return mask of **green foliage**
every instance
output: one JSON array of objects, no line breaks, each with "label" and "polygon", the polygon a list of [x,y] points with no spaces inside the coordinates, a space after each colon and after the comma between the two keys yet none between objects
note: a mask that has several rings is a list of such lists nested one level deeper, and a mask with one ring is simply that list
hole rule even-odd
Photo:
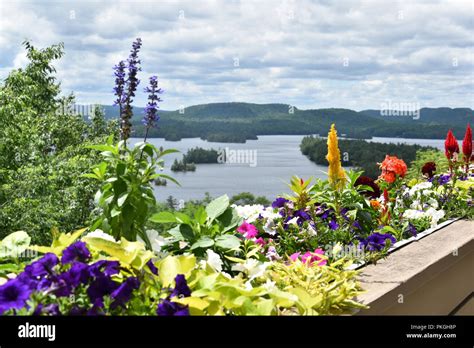
[{"label": "green foliage", "polygon": [[24,262],[28,260],[29,258],[27,251],[30,245],[31,239],[27,233],[23,231],[18,231],[10,234],[0,241],[0,284],[4,281],[6,281],[9,274],[15,274],[20,273],[24,266]]},{"label": "green foliage", "polygon": [[265,205],[270,205],[271,202],[265,197],[263,196],[256,196],[249,192],[244,192],[234,195],[230,198],[230,204],[243,205],[252,205],[256,204]]},{"label": "green foliage", "polygon": [[137,144],[131,149],[127,147],[125,142],[121,141],[114,145],[113,138],[109,137],[106,145],[94,145],[89,148],[100,151],[103,161],[94,167],[92,172],[82,176],[98,180],[101,185],[95,196],[97,204],[100,209],[99,215],[92,225],[91,230],[98,228],[112,235],[117,239],[123,237],[131,241],[136,241],[138,235],[151,248],[145,229],[148,219],[154,211],[156,203],[152,183],[156,179],[162,177],[177,183],[174,179],[163,174],[156,173],[157,169],[163,169],[163,156],[170,153],[176,152],[176,150],[169,150],[161,151],[151,144],[142,142]]},{"label": "green foliage", "polygon": [[0,242],[0,259],[5,258],[17,257],[27,249],[30,245],[31,239],[27,233],[23,231],[18,231],[10,234],[1,241]]},{"label": "green foliage", "polygon": [[[339,146],[341,154],[341,162],[343,166],[352,166],[363,170],[365,175],[375,179],[380,175],[380,170],[377,164],[382,162],[387,154],[394,155],[403,160],[408,164],[415,160],[417,151],[422,150],[435,150],[435,149],[418,145],[395,144],[368,142],[361,140],[351,140],[339,139]],[[305,155],[312,161],[321,165],[327,165],[326,155],[327,151],[326,139],[316,138],[312,136],[308,136],[303,139],[300,145],[301,151]]]},{"label": "green foliage", "polygon": [[199,164],[200,163],[218,163],[219,152],[214,149],[205,149],[198,147],[188,149],[187,153],[183,155],[183,162]]},{"label": "green foliage", "polygon": [[[214,103],[185,107],[184,116],[180,110],[172,111],[161,111],[160,116],[161,128],[150,130],[149,137],[163,137],[168,140],[176,141],[185,138],[200,137],[209,141],[220,142],[234,142],[241,143],[251,139],[257,139],[257,135],[289,135],[326,134],[332,122],[337,124],[339,133],[351,138],[366,139],[373,137],[394,137],[436,139],[443,139],[446,135],[446,129],[452,128],[457,138],[462,138],[467,122],[472,121],[473,115],[472,109],[466,108],[425,108],[421,109],[421,117],[418,121],[406,116],[398,117],[389,117],[381,116],[379,110],[370,110],[357,112],[352,110],[332,108],[328,109],[302,110],[289,105],[281,104],[221,103]],[[135,136],[143,136],[146,131],[138,116],[132,120],[135,131]],[[107,115],[111,118],[118,116],[118,111],[110,106],[106,106]],[[141,114],[141,110],[137,107],[137,115]]]},{"label": "green foliage", "polygon": [[158,224],[170,224],[172,227],[165,233],[171,237],[170,243],[167,247],[167,250],[178,254],[191,251],[196,255],[201,257],[205,255],[206,249],[211,249],[221,255],[239,250],[241,243],[239,238],[234,235],[233,230],[241,223],[242,219],[238,217],[234,209],[229,206],[229,198],[225,195],[210,202],[205,208],[201,207],[196,210],[192,217],[181,212],[161,212],[154,215],[150,218],[150,221]]},{"label": "green foliage", "polygon": [[416,157],[410,164],[406,176],[406,180],[417,179],[422,178],[422,172],[421,170],[424,164],[428,162],[434,162],[436,165],[436,173],[443,173],[448,171],[449,167],[448,162],[445,155],[442,151],[436,150],[418,150],[416,153]]},{"label": "green foliage", "polygon": [[178,171],[182,172],[193,171],[193,173],[196,169],[196,165],[193,163],[187,163],[184,159],[179,161],[176,159],[175,159],[171,167],[171,170],[175,172],[179,172]]},{"label": "green foliage", "polygon": [[354,301],[353,298],[362,293],[361,289],[355,278],[357,271],[346,270],[351,262],[344,259],[341,259],[329,266],[319,267],[308,267],[308,265],[298,260],[289,264],[279,263],[275,263],[269,268],[268,277],[274,281],[279,288],[297,296],[296,307],[299,315],[321,315],[351,313],[356,308],[365,308],[367,307]]},{"label": "green foliage", "polygon": [[29,62],[26,67],[11,72],[0,87],[0,207],[0,237],[21,229],[29,232],[34,243],[48,244],[51,240],[50,229],[56,226],[70,231],[86,224],[93,206],[93,195],[98,185],[82,178],[81,174],[96,161],[94,153],[84,145],[101,143],[109,133],[113,132],[114,122],[105,122],[104,115],[100,110],[95,112],[93,122],[87,123],[81,115],[70,112],[74,103],[74,96],[60,97],[60,87],[54,75],[55,71],[52,61],[60,58],[64,52],[62,44],[56,45],[40,50],[25,42]]},{"label": "green foliage", "polygon": [[288,185],[291,190],[293,194],[291,195],[286,195],[286,198],[294,203],[296,209],[305,209],[306,207],[315,203],[316,202],[310,198],[310,192],[313,188],[311,184],[313,178],[311,177],[305,181],[297,176],[293,176],[289,184]]},{"label": "green foliage", "polygon": [[[290,185],[294,194],[286,196],[293,208],[284,208],[283,214],[293,217],[293,211],[304,211],[310,219],[302,219],[300,224],[291,224],[284,228],[281,222],[276,223],[277,233],[275,238],[277,251],[281,255],[290,255],[296,252],[315,250],[317,248],[329,249],[337,243],[348,244],[352,242],[358,243],[354,239],[355,235],[365,238],[377,229],[379,212],[371,208],[369,202],[357,190],[353,185],[362,172],[348,171],[347,175],[349,180],[341,191],[331,186],[327,180],[317,179],[312,186],[310,180],[301,182],[299,178],[293,177]],[[328,225],[330,221],[338,225],[334,230]],[[353,224],[357,221],[356,228]],[[322,217],[326,211],[326,216]]]},{"label": "green foliage", "polygon": [[89,247],[94,251],[101,252],[120,261],[124,266],[131,267],[137,270],[141,270],[149,260],[153,257],[153,253],[145,248],[144,244],[140,242],[131,242],[122,237],[120,242],[107,240],[102,238],[87,236],[85,236],[82,240],[86,242]]},{"label": "green foliage", "polygon": [[60,233],[58,229],[53,229],[53,240],[51,246],[33,245],[29,247],[29,249],[43,253],[53,253],[59,256],[61,255],[63,250],[78,239],[79,239],[82,234],[86,231],[86,227],[69,233]]}]

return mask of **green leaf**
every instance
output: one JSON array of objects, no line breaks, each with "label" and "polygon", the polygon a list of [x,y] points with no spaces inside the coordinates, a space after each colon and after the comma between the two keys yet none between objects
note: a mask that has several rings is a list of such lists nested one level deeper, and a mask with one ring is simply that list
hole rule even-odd
[{"label": "green leaf", "polygon": [[217,237],[215,241],[215,245],[218,247],[225,249],[232,249],[239,248],[240,244],[240,239],[234,235],[226,234],[227,235],[222,235]]},{"label": "green leaf", "polygon": [[182,224],[179,228],[180,232],[184,238],[184,239],[189,241],[194,239],[195,237],[193,230],[190,226],[186,224]]},{"label": "green leaf", "polygon": [[151,157],[153,157],[154,151],[154,150],[153,146],[149,144],[145,144],[142,149],[143,151],[144,152],[150,156]]},{"label": "green leaf", "polygon": [[183,213],[177,212],[175,212],[176,220],[180,223],[189,224],[190,226],[191,222],[191,218],[187,215]]},{"label": "green leaf", "polygon": [[185,224],[181,224],[181,225],[176,226],[168,231],[168,234],[173,237],[174,237],[176,241],[190,241],[194,239],[194,233],[191,227],[190,226]]},{"label": "green leaf", "polygon": [[46,246],[40,246],[34,245],[29,247],[28,249],[37,251],[42,253],[46,253],[51,252],[57,255],[61,254],[63,250],[79,238],[81,235],[88,228],[83,228],[67,234],[61,233],[58,237],[54,239],[50,247]]},{"label": "green leaf", "polygon": [[194,216],[194,217],[196,221],[199,225],[203,225],[206,221],[207,217],[207,214],[205,208],[201,206],[199,206],[199,208],[195,211]]},{"label": "green leaf", "polygon": [[99,144],[101,145],[91,145],[85,146],[88,148],[100,151],[109,151],[115,154],[118,154],[116,147],[109,145],[105,145]]},{"label": "green leaf", "polygon": [[21,253],[22,253],[30,246],[31,239],[27,233],[23,231],[19,231],[10,234],[3,239],[0,243],[0,258],[13,257],[19,257]]},{"label": "green leaf", "polygon": [[164,211],[165,212],[160,212],[151,216],[150,219],[150,221],[157,223],[173,223],[178,221],[173,213]]},{"label": "green leaf", "polygon": [[179,186],[181,186],[177,180],[170,176],[163,174],[159,174],[159,177],[164,178],[173,182]]},{"label": "green leaf", "polygon": [[209,305],[209,302],[197,297],[187,297],[181,298],[175,297],[171,300],[174,302],[180,303],[180,304],[189,306],[191,308],[195,308],[202,311]]},{"label": "green leaf", "polygon": [[223,195],[210,202],[206,207],[206,212],[208,216],[209,222],[211,222],[219,216],[225,212],[229,205],[229,199],[227,195]]},{"label": "green leaf", "polygon": [[177,153],[181,152],[175,149],[168,149],[166,150],[165,150],[159,153],[158,158],[159,158],[165,155],[173,153]]},{"label": "green leaf", "polygon": [[[114,257],[124,264],[132,265],[134,261],[138,264],[141,264],[142,262],[148,255],[140,253],[145,251],[144,243],[138,242],[129,242],[123,237],[120,242],[115,242],[108,240],[96,237],[87,237],[87,236],[82,239],[92,248],[104,252],[113,257]],[[138,257],[141,258],[138,262],[134,260]]]},{"label": "green leaf", "polygon": [[84,173],[86,174],[82,174],[81,177],[88,178],[96,179],[100,179],[96,174],[90,173]]},{"label": "green leaf", "polygon": [[171,256],[171,255],[158,262],[157,266],[160,279],[162,282],[163,287],[168,287],[173,284],[175,278],[178,274],[182,274],[187,276],[189,272],[193,269],[196,263],[196,259],[194,255],[189,255]]},{"label": "green leaf", "polygon": [[129,194],[128,193],[124,193],[122,194],[121,194],[119,198],[117,200],[117,204],[119,207],[123,206],[124,203],[128,197]]},{"label": "green leaf", "polygon": [[205,236],[203,237],[202,237],[196,242],[191,246],[191,250],[193,250],[199,248],[208,248],[214,245],[214,240],[206,236]]},{"label": "green leaf", "polygon": [[217,219],[223,224],[224,227],[222,231],[222,232],[226,232],[233,229],[242,223],[243,219],[238,215],[236,210],[230,207]]},{"label": "green leaf", "polygon": [[257,313],[255,314],[262,315],[267,315],[265,316],[271,315],[274,308],[275,308],[275,304],[273,299],[264,299],[260,301],[259,301],[256,306],[257,308]]}]

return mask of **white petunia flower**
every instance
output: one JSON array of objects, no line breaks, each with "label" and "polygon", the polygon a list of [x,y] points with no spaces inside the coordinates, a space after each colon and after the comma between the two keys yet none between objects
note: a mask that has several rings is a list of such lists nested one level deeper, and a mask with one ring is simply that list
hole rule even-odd
[{"label": "white petunia flower", "polygon": [[418,191],[425,190],[430,188],[434,185],[430,182],[426,181],[427,182],[424,182],[414,185],[409,191],[410,196],[412,196]]},{"label": "white petunia flower", "polygon": [[431,227],[434,227],[439,223],[437,222],[445,216],[445,212],[442,210],[437,210],[433,208],[429,208],[426,212],[426,215],[430,217],[431,219]]},{"label": "white petunia flower", "polygon": [[232,269],[238,271],[243,272],[247,274],[250,280],[260,277],[264,274],[266,269],[270,264],[270,262],[263,262],[263,263],[255,259],[247,259],[244,263],[241,264],[237,264],[232,267]]},{"label": "white petunia flower", "polygon": [[212,268],[218,272],[221,272],[222,270],[223,261],[221,259],[219,255],[212,250],[211,249],[207,249],[206,251],[207,255],[207,259],[206,261]]},{"label": "white petunia flower", "polygon": [[298,221],[298,217],[295,217],[291,219],[286,223],[290,225],[291,224],[297,226],[298,226],[297,221]]}]

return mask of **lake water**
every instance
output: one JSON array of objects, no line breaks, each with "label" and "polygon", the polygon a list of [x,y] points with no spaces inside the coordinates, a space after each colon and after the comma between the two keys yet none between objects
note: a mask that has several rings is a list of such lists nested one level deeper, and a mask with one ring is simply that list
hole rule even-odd
[{"label": "lake water", "polygon": [[[257,140],[248,140],[245,144],[225,143],[212,143],[196,138],[190,138],[175,142],[156,137],[148,140],[157,147],[161,146],[165,149],[173,148],[182,152],[165,156],[165,168],[162,173],[170,175],[179,181],[181,188],[169,181],[167,186],[155,186],[155,192],[158,200],[163,201],[170,195],[179,200],[201,199],[207,191],[214,197],[224,194],[231,196],[241,192],[249,192],[272,199],[280,194],[289,192],[287,185],[292,175],[297,175],[302,178],[307,179],[312,176],[318,178],[326,178],[327,166],[321,166],[312,162],[300,152],[299,145],[304,136],[298,135],[274,135],[270,136],[259,136]],[[175,158],[181,159],[183,154],[189,149],[195,147],[199,147],[207,149],[226,149],[231,152],[237,151],[248,156],[239,158],[250,160],[246,163],[234,164],[198,164],[195,172],[171,172],[170,167]],[[440,149],[444,149],[444,140],[422,139],[384,138],[378,137],[370,140],[376,142],[417,144],[436,147]],[[132,144],[142,140],[140,139],[131,139]]]}]

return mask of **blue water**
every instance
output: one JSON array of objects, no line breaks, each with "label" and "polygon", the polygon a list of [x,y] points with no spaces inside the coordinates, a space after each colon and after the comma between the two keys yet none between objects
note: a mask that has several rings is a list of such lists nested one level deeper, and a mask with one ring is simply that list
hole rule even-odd
[{"label": "blue water", "polygon": [[[158,200],[163,201],[170,195],[179,200],[202,199],[206,191],[215,197],[226,193],[230,196],[245,191],[271,199],[280,194],[289,191],[287,184],[293,174],[306,179],[310,177],[325,178],[328,167],[317,165],[301,154],[299,147],[303,135],[273,135],[271,136],[259,136],[257,140],[248,140],[245,144],[213,143],[197,138],[190,138],[175,142],[165,140],[161,138],[148,139],[151,144],[166,149],[173,148],[182,152],[166,156],[164,173],[172,176],[180,182],[181,188],[169,181],[167,186],[155,186],[155,192]],[[170,167],[175,158],[181,159],[182,156],[189,148],[198,147],[207,148],[235,150],[246,150],[249,157],[243,159],[248,159],[247,163],[233,164],[198,164],[195,172],[175,173],[170,171]],[[443,149],[443,140],[423,139],[379,138],[372,138],[373,142],[419,144]],[[131,140],[132,144],[142,140],[137,138]],[[251,163],[253,158],[255,154],[256,163]]]}]

